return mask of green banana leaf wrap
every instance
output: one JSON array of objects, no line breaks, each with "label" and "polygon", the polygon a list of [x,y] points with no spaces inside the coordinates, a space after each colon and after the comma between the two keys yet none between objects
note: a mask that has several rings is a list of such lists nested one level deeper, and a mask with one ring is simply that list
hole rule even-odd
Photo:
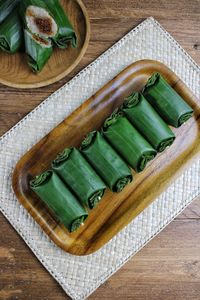
[{"label": "green banana leaf wrap", "polygon": [[0,25],[0,49],[9,53],[15,53],[22,48],[23,42],[24,42],[23,35],[22,26],[17,12],[13,11]]},{"label": "green banana leaf wrap", "polygon": [[55,37],[58,33],[58,26],[51,13],[49,9],[48,8],[47,3],[49,0],[47,1],[35,0],[24,0],[20,2],[20,9],[19,9],[21,17],[24,23],[24,27],[33,34],[46,39]]},{"label": "green banana leaf wrap", "polygon": [[0,0],[0,23],[4,21],[10,14],[12,12],[19,2],[19,0]]},{"label": "green banana leaf wrap", "polygon": [[67,48],[69,43],[71,43],[71,46],[75,48],[77,47],[77,37],[75,32],[64,10],[59,1],[60,0],[48,0],[47,3],[48,8],[58,26],[58,31],[57,35],[53,38],[53,40],[58,47],[62,49],[63,49]]},{"label": "green banana leaf wrap", "polygon": [[25,47],[28,60],[28,64],[34,73],[35,72],[40,72],[44,67],[48,61],[51,56],[53,52],[51,41],[40,38],[39,38],[35,35],[32,34],[26,30],[24,30],[24,33]]},{"label": "green banana leaf wrap", "polygon": [[105,120],[102,130],[104,136],[109,142],[113,147],[122,157],[135,171],[139,172],[143,171],[149,161],[155,157],[157,153],[156,151],[132,125],[124,115],[122,111],[115,111],[110,117]]},{"label": "green banana leaf wrap", "polygon": [[125,98],[125,100],[121,108],[124,113],[129,120],[135,127],[145,138],[156,150],[156,151],[161,152],[165,150],[169,146],[174,142],[175,136],[173,132],[158,114],[141,93],[132,93],[129,97]]},{"label": "green banana leaf wrap", "polygon": [[99,175],[113,192],[118,192],[122,191],[124,187],[132,181],[132,174],[130,169],[120,156],[116,152],[112,147],[102,136],[99,132],[95,131],[90,132],[82,143],[80,148],[83,154]]},{"label": "green banana leaf wrap", "polygon": [[91,209],[96,206],[103,196],[106,187],[104,183],[80,152],[80,151],[75,148],[66,148],[63,152],[58,155],[56,159],[52,163],[52,168],[62,179],[71,189],[83,205],[85,205]]},{"label": "green banana leaf wrap", "polygon": [[38,195],[55,215],[60,222],[63,223],[66,228],[71,232],[77,230],[84,221],[87,218],[88,214],[75,197],[69,190],[62,181],[56,174],[56,173],[51,170],[43,173],[37,176],[37,177],[30,181],[30,186],[33,191]]},{"label": "green banana leaf wrap", "polygon": [[147,83],[143,91],[143,93],[146,98],[159,114],[166,122],[166,123],[175,127],[179,127],[189,119],[193,115],[193,110],[181,97],[167,82],[159,73],[154,73],[150,78]]}]

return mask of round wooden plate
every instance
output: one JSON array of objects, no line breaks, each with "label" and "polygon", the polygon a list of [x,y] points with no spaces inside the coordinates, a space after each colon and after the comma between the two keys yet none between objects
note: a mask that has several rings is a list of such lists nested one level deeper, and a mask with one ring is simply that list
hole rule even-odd
[{"label": "round wooden plate", "polygon": [[71,22],[77,34],[78,40],[78,47],[75,49],[69,46],[66,50],[55,48],[52,56],[47,64],[41,72],[37,74],[33,73],[30,69],[27,64],[26,57],[24,53],[8,54],[2,51],[0,53],[0,83],[13,87],[20,88],[33,88],[42,87],[53,83],[61,79],[71,72],[76,66],[79,63],[85,52],[89,43],[90,31],[90,24],[88,15],[85,7],[82,0],[61,0],[62,5],[68,15]]}]

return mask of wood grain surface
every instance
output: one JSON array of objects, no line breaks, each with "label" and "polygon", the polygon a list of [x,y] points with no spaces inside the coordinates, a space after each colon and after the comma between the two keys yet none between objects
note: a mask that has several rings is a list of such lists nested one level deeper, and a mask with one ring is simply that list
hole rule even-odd
[{"label": "wood grain surface", "polygon": [[[41,227],[56,244],[69,253],[79,255],[85,255],[93,253],[99,249],[149,205],[155,200],[180,173],[184,169],[196,158],[200,158],[200,108],[199,101],[179,78],[179,77],[163,64],[153,60],[140,60],[130,65],[116,76],[86,101],[69,116],[31,148],[19,161],[14,169],[13,178],[13,189],[18,199]],[[194,110],[193,117],[183,126],[176,128],[172,128],[175,134],[176,138],[172,146],[156,156],[156,158],[149,163],[143,172],[137,173],[133,171],[133,180],[121,193],[113,193],[107,189],[103,198],[95,209],[91,210],[87,219],[83,225],[76,232],[70,233],[54,216],[47,208],[44,204],[29,187],[30,179],[51,168],[51,163],[57,155],[63,151],[65,147],[79,147],[83,139],[89,132],[100,129],[105,119],[111,115],[115,109],[121,106],[125,97],[129,96],[133,91],[142,91],[147,81],[152,74],[157,72],[160,73],[168,82]]]},{"label": "wood grain surface", "polygon": [[[153,1],[125,0],[84,0],[91,20],[92,32],[90,44],[87,52],[80,64],[68,77],[53,85],[41,89],[24,91],[0,86],[0,135],[5,132],[50,94],[62,85],[132,28],[149,16],[153,16],[167,29],[195,60],[200,65],[200,37],[199,33],[200,23],[200,0],[157,0]],[[200,290],[200,199],[196,199],[185,211],[142,250],[93,294],[89,299],[118,299],[149,300],[199,300]],[[1,231],[0,240],[0,299],[41,300],[63,300],[68,298],[61,288],[42,266],[3,216],[0,216]]]}]

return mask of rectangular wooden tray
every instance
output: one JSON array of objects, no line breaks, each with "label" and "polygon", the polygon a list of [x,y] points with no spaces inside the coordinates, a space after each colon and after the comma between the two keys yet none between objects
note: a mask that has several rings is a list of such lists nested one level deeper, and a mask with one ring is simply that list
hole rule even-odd
[{"label": "rectangular wooden tray", "polygon": [[[45,232],[59,247],[72,254],[79,255],[86,255],[96,251],[106,243],[125,226],[147,207],[175,178],[200,152],[200,122],[199,118],[200,114],[200,105],[198,101],[190,91],[176,75],[164,65],[156,61],[148,60],[142,60],[132,64],[123,71],[83,104],[47,135],[20,159],[16,166],[13,176],[13,188],[16,195],[19,200]],[[177,137],[173,145],[155,158],[142,173],[134,174],[134,180],[121,193],[117,194],[107,190],[102,200],[98,206],[90,212],[89,216],[84,225],[74,233],[69,233],[67,229],[57,221],[48,209],[43,203],[29,188],[29,182],[31,178],[49,168],[51,162],[60,151],[69,146],[79,146],[81,142],[87,133],[92,130],[99,129],[105,119],[117,107],[123,102],[124,97],[130,94],[133,90],[140,91],[143,87],[147,80],[153,72],[160,72],[180,95],[194,108],[194,115],[188,122],[178,129],[173,129]]]}]

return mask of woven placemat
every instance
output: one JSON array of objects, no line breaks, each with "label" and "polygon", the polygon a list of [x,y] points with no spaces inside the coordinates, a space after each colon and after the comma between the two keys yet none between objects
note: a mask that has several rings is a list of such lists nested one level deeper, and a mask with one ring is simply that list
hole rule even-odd
[{"label": "woven placemat", "polygon": [[0,210],[25,241],[40,261],[58,282],[70,297],[77,300],[84,299],[96,289],[110,276],[115,272],[132,256],[157,234],[200,193],[200,159],[186,171],[151,205],[106,245],[94,254],[83,257],[73,256],[64,252],[53,244],[23,207],[18,202],[12,190],[11,183],[12,172],[19,158],[45,135],[90,96],[132,62],[142,59],[152,59],[161,61],[170,67],[186,84],[199,99],[200,93],[200,69],[190,57],[164,29],[153,18],[149,18],[134,29],[64,86],[47,99],[3,136],[0,140]]}]

